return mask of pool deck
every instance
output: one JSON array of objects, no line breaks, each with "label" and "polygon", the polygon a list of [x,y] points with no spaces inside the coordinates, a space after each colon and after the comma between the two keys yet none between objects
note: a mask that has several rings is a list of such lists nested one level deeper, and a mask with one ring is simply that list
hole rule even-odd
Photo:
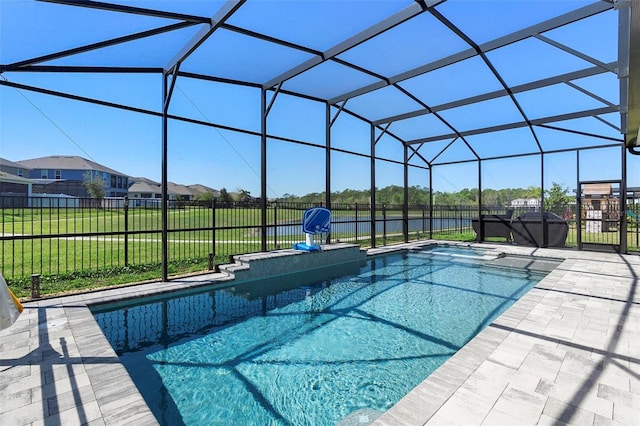
[{"label": "pool deck", "polygon": [[[374,422],[376,426],[407,425],[501,425],[526,424],[636,425],[640,416],[640,295],[638,291],[640,256],[483,244],[483,248],[495,248],[506,253],[565,259],[563,263],[392,408]],[[147,295],[152,293],[181,290],[229,279],[225,274],[209,274],[175,280],[168,283],[153,283],[25,303],[25,310],[14,325],[0,332],[0,425],[121,425],[134,423],[138,426],[157,423],[87,307],[92,304]],[[371,420],[365,414],[356,419],[367,425]],[[376,254],[388,250],[384,248],[369,251]],[[393,247],[412,247],[416,244]]]}]

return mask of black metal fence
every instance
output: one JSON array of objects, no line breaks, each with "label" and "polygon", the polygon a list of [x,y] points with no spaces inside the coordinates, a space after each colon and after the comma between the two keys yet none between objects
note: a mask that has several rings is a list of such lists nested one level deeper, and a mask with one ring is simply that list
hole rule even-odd
[{"label": "black metal fence", "polygon": [[[25,279],[36,273],[45,276],[63,276],[80,272],[108,271],[121,267],[161,264],[162,224],[161,206],[158,200],[134,199],[127,203],[121,198],[97,200],[76,198],[10,197],[0,197],[1,226],[0,239],[1,272],[8,281]],[[170,263],[191,265],[195,269],[214,269],[217,264],[228,263],[231,255],[287,248],[305,239],[300,225],[305,209],[322,204],[269,201],[264,221],[261,203],[255,201],[222,203],[215,200],[204,202],[172,200],[169,204],[168,219],[168,259]],[[330,206],[332,213],[332,234],[323,236],[321,242],[348,242],[367,247],[431,238],[474,240],[476,235],[472,228],[472,220],[478,216],[478,208],[474,206],[409,206],[405,213],[402,205],[376,204],[374,216],[370,204],[334,204]],[[640,208],[638,204],[628,204],[626,210],[628,250],[637,250],[640,246]],[[604,226],[600,232],[588,232],[583,220],[582,239],[584,243],[608,243],[620,241],[620,227]],[[570,228],[566,246],[577,246],[575,212],[567,217]],[[483,206],[482,213],[505,214],[505,207]],[[515,208],[513,219],[532,209]]]},{"label": "black metal fence", "polygon": [[[3,276],[9,280],[28,278],[33,274],[48,276],[71,274],[82,271],[98,271],[133,265],[157,265],[161,263],[162,223],[161,206],[158,200],[135,199],[128,202],[121,198],[99,200],[76,198],[8,197],[0,197],[1,226],[0,231],[0,253]],[[168,262],[202,264],[205,268],[228,262],[231,255],[269,250],[288,248],[305,238],[301,228],[302,215],[307,208],[322,204],[268,201],[264,225],[261,204],[255,201],[224,203],[214,200],[205,202],[172,200],[169,204],[168,219]],[[376,205],[374,216],[369,204],[334,204],[330,205],[332,213],[332,235],[323,236],[323,242],[349,242],[368,247],[427,238],[436,235],[452,237],[466,235],[473,239],[470,219],[478,214],[474,206],[435,206],[431,212],[428,206],[409,206],[405,217],[402,205]]]}]

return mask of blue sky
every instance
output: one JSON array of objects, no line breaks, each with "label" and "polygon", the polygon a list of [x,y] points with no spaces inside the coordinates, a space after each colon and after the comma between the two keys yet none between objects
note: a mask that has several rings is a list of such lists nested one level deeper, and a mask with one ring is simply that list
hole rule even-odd
[{"label": "blue sky", "polygon": [[[80,155],[129,175],[160,180],[161,119],[0,85],[0,157],[15,161],[50,155]],[[0,62],[4,64],[172,23],[167,19],[131,16],[53,4],[10,0],[0,2]],[[242,6],[228,23],[322,51],[412,3],[411,1],[252,1]],[[260,138],[252,135],[173,121],[169,124],[169,180],[185,184],[201,183],[216,188],[245,189],[258,196],[260,192]],[[345,52],[339,58],[389,77],[469,48],[430,14],[423,14],[385,34]],[[312,57],[309,53],[296,51],[222,29],[185,62],[182,69],[261,83]],[[574,0],[550,1],[460,1],[444,2],[437,9],[479,44],[593,2]],[[169,113],[223,125],[260,132],[260,90],[179,77]],[[6,73],[2,76],[5,80],[160,111],[162,78],[158,75]],[[528,39],[487,53],[488,58],[508,85],[519,85],[594,65],[538,39]],[[324,149],[268,139],[268,197],[324,191]],[[398,83],[431,106],[501,89],[501,84],[477,56]],[[614,73],[604,73],[572,82],[577,86],[559,85],[514,95],[530,119],[604,106],[594,95],[616,104],[619,98],[618,81]],[[50,65],[115,65],[162,66],[198,29],[194,27],[153,38],[51,61]],[[268,118],[268,134],[325,145],[325,104],[280,94]],[[608,11],[573,25],[552,30],[543,35],[606,64],[617,60],[617,13]],[[376,80],[332,61],[286,82],[284,88],[330,99]],[[507,96],[476,104],[441,111],[440,115],[460,131],[519,121],[522,116]],[[482,186],[496,188],[540,186],[540,155],[515,159],[482,162]],[[349,100],[346,108],[375,120],[422,108],[395,88],[387,87]],[[527,127],[466,138],[482,158],[536,151],[535,141]],[[369,188],[369,159],[336,153],[332,157],[332,190]],[[368,154],[370,142],[369,125],[342,113],[332,129],[332,146]],[[619,148],[580,153],[580,180],[618,179]],[[436,191],[455,191],[477,185],[477,162],[435,167],[433,179]],[[388,129],[407,140],[449,133],[450,129],[430,114],[393,123]],[[556,181],[573,189],[577,178],[574,153],[545,155],[545,187]],[[597,119],[590,117],[553,124],[559,127],[618,138],[619,114],[610,112]],[[608,141],[537,127],[536,132],[543,149],[558,149]],[[124,4],[209,16],[221,2],[119,1]],[[377,187],[403,184],[402,166],[384,161],[376,161]],[[377,156],[402,161],[402,144],[384,135],[376,147]],[[437,160],[444,163],[474,158],[464,141],[458,140]],[[419,153],[433,159],[451,139],[422,145]],[[428,171],[412,169],[409,185],[428,186]],[[629,157],[629,186],[640,186],[635,157]],[[410,163],[420,164],[415,156]]]}]

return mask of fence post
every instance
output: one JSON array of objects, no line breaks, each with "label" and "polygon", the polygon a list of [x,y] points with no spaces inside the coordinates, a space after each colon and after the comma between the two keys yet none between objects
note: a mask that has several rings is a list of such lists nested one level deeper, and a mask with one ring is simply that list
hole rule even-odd
[{"label": "fence post", "polygon": [[216,252],[216,219],[217,199],[213,197],[212,204],[212,253],[215,258]]},{"label": "fence post", "polygon": [[357,244],[358,240],[358,204],[356,201],[355,206],[355,241]]},{"label": "fence post", "polygon": [[274,249],[279,249],[278,243],[277,232],[277,226],[278,222],[277,217],[277,210],[278,202],[274,201],[273,205],[274,211]]},{"label": "fence post", "polygon": [[41,279],[40,281],[41,275],[39,274],[32,274],[31,277],[31,298],[34,299],[40,298],[40,291]]},{"label": "fence post", "polygon": [[432,202],[430,200],[429,209],[429,232],[428,230],[429,239],[433,239],[433,229],[434,213],[433,215],[434,210],[434,206]]},{"label": "fence post", "polygon": [[383,246],[386,246],[387,234],[387,225],[386,208],[386,204],[384,204],[382,205],[383,221]]},{"label": "fence post", "polygon": [[124,198],[124,263],[125,267],[128,266],[128,227],[128,217],[129,203],[129,199],[127,195]]}]

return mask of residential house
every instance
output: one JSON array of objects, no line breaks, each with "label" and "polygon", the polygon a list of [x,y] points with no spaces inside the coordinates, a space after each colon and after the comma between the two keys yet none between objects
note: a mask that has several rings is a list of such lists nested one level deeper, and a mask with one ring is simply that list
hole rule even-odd
[{"label": "residential house", "polygon": [[128,195],[130,200],[135,199],[161,199],[162,197],[161,184],[152,180],[142,177],[130,177],[129,180]]},{"label": "residential house", "polygon": [[187,185],[187,187],[191,192],[193,194],[194,198],[197,197],[202,194],[207,193],[212,193],[214,198],[218,198],[220,195],[220,191],[206,186],[201,184],[194,184],[190,185]]},{"label": "residential house", "polygon": [[104,182],[105,197],[123,197],[127,195],[129,186],[128,182],[129,176],[92,161],[79,156],[70,156],[56,155],[19,161],[18,164],[29,170],[29,178],[34,179],[33,193],[63,194],[87,198],[89,194],[84,184],[87,175],[102,178]]},{"label": "residential house", "polygon": [[32,194],[32,183],[29,179],[5,172],[1,171],[0,174],[0,208],[19,207],[24,207],[28,206],[28,199]]},{"label": "residential house", "polygon": [[519,198],[511,201],[511,207],[520,208],[536,209],[540,207],[541,203],[541,202],[540,198]]},{"label": "residential house", "polygon": [[[162,195],[161,183],[142,177],[129,177],[130,185],[128,191],[130,200],[161,199]],[[199,184],[187,186],[170,182],[168,182],[167,189],[169,200],[179,200],[186,201],[191,200],[200,194],[207,192],[212,192],[215,196],[219,196],[219,192],[211,188]]]},{"label": "residential house", "polygon": [[0,158],[0,172],[3,172],[7,174],[22,177],[28,177],[30,170],[23,165],[19,163],[13,162],[3,158]]},{"label": "residential house", "polygon": [[188,187],[184,185],[178,184],[172,182],[168,182],[167,186],[167,190],[169,195],[169,200],[179,200],[186,201],[194,199],[194,195]]}]

